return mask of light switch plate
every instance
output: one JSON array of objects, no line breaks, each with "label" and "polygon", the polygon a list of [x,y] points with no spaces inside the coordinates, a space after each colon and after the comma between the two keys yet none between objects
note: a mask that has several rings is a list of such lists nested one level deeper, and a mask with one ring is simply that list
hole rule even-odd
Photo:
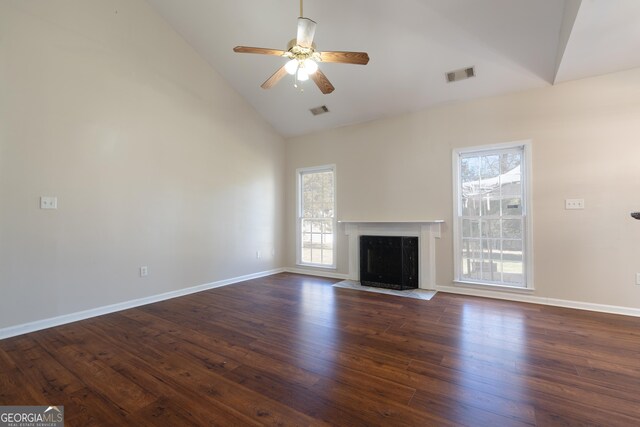
[{"label": "light switch plate", "polygon": [[41,196],[40,201],[40,208],[43,209],[57,209],[57,197],[51,196]]},{"label": "light switch plate", "polygon": [[568,210],[580,210],[585,208],[585,204],[584,199],[565,199],[565,209]]}]

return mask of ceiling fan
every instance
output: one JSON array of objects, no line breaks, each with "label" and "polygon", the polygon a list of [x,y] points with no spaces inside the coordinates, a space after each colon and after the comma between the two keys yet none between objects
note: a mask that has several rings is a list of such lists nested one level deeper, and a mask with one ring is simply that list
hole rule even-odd
[{"label": "ceiling fan", "polygon": [[303,0],[300,0],[300,17],[298,18],[297,37],[289,42],[286,51],[274,49],[242,46],[237,46],[233,50],[238,53],[250,53],[281,56],[290,60],[260,86],[264,89],[269,89],[279,82],[287,74],[294,75],[294,87],[300,81],[305,81],[311,78],[316,84],[323,94],[328,94],[334,91],[334,87],[321,70],[318,69],[318,62],[327,62],[366,65],[369,61],[369,55],[365,52],[332,51],[318,52],[313,41],[317,23],[303,15]]}]

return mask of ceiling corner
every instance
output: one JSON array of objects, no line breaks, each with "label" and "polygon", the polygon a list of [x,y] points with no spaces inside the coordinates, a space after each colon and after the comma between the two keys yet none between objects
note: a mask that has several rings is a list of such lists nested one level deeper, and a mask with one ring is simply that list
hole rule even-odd
[{"label": "ceiling corner", "polygon": [[558,83],[558,75],[571,34],[579,11],[582,4],[582,0],[565,0],[565,3],[559,37],[558,49],[557,51],[555,68],[553,80],[553,84]]}]

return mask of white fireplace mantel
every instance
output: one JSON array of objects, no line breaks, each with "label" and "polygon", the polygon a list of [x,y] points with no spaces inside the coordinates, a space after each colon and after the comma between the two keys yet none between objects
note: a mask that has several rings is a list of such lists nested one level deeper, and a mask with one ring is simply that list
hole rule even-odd
[{"label": "white fireplace mantel", "polygon": [[349,236],[349,278],[356,281],[360,280],[359,255],[359,236],[364,235],[401,236],[417,236],[419,240],[419,287],[423,289],[435,289],[436,283],[435,239],[441,237],[441,225],[445,222],[441,220],[392,221],[351,220],[342,220],[338,223],[345,225],[345,234]]}]

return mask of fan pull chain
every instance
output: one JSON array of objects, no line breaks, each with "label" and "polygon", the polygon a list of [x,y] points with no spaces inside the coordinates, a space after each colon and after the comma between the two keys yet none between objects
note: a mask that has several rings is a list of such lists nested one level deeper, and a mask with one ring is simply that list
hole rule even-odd
[{"label": "fan pull chain", "polygon": [[300,15],[298,16],[303,17],[304,17],[303,10],[303,0],[300,0]]}]

